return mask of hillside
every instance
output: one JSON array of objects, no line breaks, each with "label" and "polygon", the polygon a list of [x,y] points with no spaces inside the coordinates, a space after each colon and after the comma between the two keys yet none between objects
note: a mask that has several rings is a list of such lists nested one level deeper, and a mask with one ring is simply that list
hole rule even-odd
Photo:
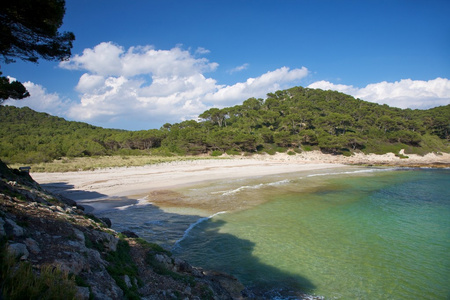
[{"label": "hillside", "polygon": [[404,148],[406,154],[412,153],[423,155],[430,152],[449,152],[450,105],[426,110],[399,109],[364,101],[338,92],[296,87],[290,89],[268,94],[267,99],[249,98],[240,105],[221,109],[213,108],[202,113],[198,122],[192,120],[174,124],[166,124],[159,129],[132,131],[106,129],[79,122],[71,122],[26,108],[0,106],[0,118],[2,125],[0,129],[0,156],[4,161],[26,163],[49,161],[63,157],[75,157],[109,155],[154,154],[165,155],[178,155],[211,153],[215,155],[226,152],[231,154],[252,153],[298,152],[316,150],[326,153],[350,155],[355,152],[383,154],[389,152],[397,153]]}]

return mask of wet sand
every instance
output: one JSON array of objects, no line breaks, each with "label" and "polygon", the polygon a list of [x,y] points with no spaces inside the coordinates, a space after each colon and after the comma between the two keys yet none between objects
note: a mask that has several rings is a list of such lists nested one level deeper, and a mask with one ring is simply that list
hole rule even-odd
[{"label": "wet sand", "polygon": [[116,199],[122,201],[126,197],[148,194],[153,191],[167,190],[216,180],[246,178],[323,169],[340,168],[350,165],[360,164],[373,165],[371,164],[397,166],[450,166],[450,154],[445,153],[441,155],[429,154],[425,156],[411,155],[406,159],[402,159],[391,153],[383,155],[369,155],[357,154],[350,157],[327,155],[315,151],[292,155],[283,154],[271,155],[256,155],[249,157],[235,157],[227,159],[213,159],[175,162],[137,167],[111,168],[87,171],[56,173],[31,173],[32,177],[46,189],[77,201],[86,203],[93,199],[98,200],[104,198],[110,200]]}]

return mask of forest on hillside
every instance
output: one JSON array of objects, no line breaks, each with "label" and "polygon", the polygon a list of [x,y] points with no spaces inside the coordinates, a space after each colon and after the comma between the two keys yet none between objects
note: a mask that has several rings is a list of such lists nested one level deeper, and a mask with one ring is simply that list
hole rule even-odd
[{"label": "forest on hillside", "polygon": [[85,123],[69,121],[43,113],[38,113],[28,108],[19,108],[8,106],[0,106],[0,158],[7,163],[33,163],[50,161],[64,157],[98,156],[105,155],[167,155],[206,154],[219,155],[223,153],[234,154],[269,153],[284,152],[293,153],[314,150],[340,155],[349,155],[357,151],[380,154],[390,152],[398,153],[400,149],[405,149],[405,153],[425,154],[431,152],[449,152],[450,105],[424,110],[398,109],[361,100],[339,92],[299,87],[268,94],[266,99],[249,98],[240,105],[220,109],[212,108],[200,114],[198,121],[190,120],[174,124],[165,124],[159,129],[132,131],[109,129],[93,126]]}]

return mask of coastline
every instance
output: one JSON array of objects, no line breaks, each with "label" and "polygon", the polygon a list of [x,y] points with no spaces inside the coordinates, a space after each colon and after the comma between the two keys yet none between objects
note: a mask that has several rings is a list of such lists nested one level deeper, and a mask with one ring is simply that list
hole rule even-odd
[{"label": "coastline", "polygon": [[401,158],[392,153],[381,155],[372,154],[366,155],[358,153],[348,157],[323,154],[318,151],[312,151],[293,155],[279,153],[275,155],[254,155],[249,157],[239,156],[228,157],[228,159],[214,159],[186,161],[181,161],[136,167],[124,167],[99,169],[91,171],[85,171],[54,173],[31,173],[33,179],[50,191],[57,193],[76,201],[116,197],[125,197],[145,194],[152,191],[165,190],[217,180],[226,179],[247,178],[288,173],[334,168],[341,168],[353,165],[374,166],[417,167],[450,167],[450,154],[444,153],[439,155],[432,153],[423,156],[407,154],[408,158]]},{"label": "coastline", "polygon": [[[31,173],[32,177],[46,189],[77,201],[82,205],[89,204],[89,200],[99,203],[115,202],[125,204],[127,196],[133,199],[140,199],[132,196],[147,194],[152,192],[159,193],[203,183],[208,184],[217,180],[228,179],[249,179],[272,175],[314,171],[324,169],[333,169],[337,171],[354,166],[376,166],[405,167],[432,167],[436,165],[440,167],[450,167],[450,154],[439,155],[431,154],[423,157],[419,156],[412,156],[402,159],[392,153],[384,155],[356,155],[349,157],[326,155],[315,152],[309,152],[295,155],[280,154],[274,155],[257,155],[250,157],[232,157],[228,159],[184,161],[134,167],[109,168],[92,171],[85,171],[61,173]],[[267,296],[269,292],[279,292],[277,291],[246,288],[249,293]],[[301,296],[307,299],[324,299],[319,296]],[[287,295],[295,291],[287,290],[281,293]],[[170,196],[164,199],[160,204],[164,205]],[[177,201],[182,200],[176,196]]]}]

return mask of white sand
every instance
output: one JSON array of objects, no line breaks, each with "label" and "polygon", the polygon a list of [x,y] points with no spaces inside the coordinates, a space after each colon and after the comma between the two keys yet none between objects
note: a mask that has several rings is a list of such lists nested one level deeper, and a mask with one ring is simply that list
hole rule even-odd
[{"label": "white sand", "polygon": [[363,163],[370,164],[393,164],[406,165],[442,163],[450,165],[450,154],[437,155],[429,154],[423,157],[410,154],[408,159],[400,159],[393,154],[377,155],[367,155],[359,154],[349,157],[326,155],[313,151],[290,156],[285,154],[270,155],[255,155],[250,158],[242,157],[229,159],[184,161],[138,167],[112,168],[88,171],[57,173],[31,173],[34,179],[51,191],[59,193],[74,200],[82,200],[91,198],[138,195],[154,190],[159,190],[194,184],[212,180],[236,178],[248,178],[252,177],[330,168],[340,168],[347,164]]}]

